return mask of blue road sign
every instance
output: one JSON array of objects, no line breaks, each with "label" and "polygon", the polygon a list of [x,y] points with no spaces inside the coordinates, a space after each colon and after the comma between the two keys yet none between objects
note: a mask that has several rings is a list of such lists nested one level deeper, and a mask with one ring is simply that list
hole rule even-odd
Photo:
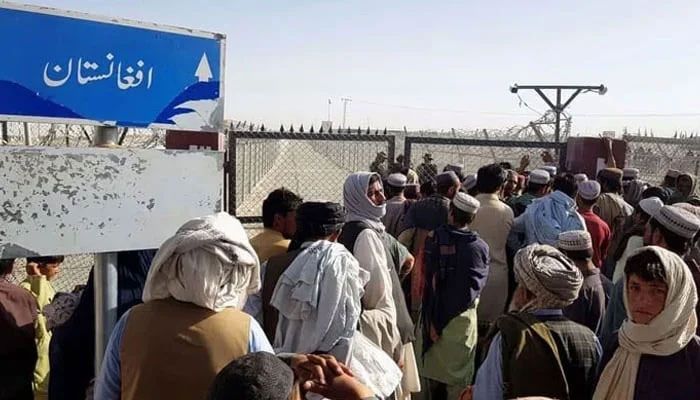
[{"label": "blue road sign", "polygon": [[188,130],[218,130],[223,120],[223,87],[225,39],[223,35],[145,23],[91,16],[78,13],[0,2],[0,47],[3,55],[0,64],[0,119],[76,123],[141,127],[161,127]]}]

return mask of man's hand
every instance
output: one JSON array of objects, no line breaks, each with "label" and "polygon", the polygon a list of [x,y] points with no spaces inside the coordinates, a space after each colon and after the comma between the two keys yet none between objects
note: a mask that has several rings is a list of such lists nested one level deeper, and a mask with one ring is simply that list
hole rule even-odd
[{"label": "man's hand", "polygon": [[549,151],[544,151],[541,155],[543,163],[550,164],[555,162],[554,158],[553,157]]},{"label": "man's hand", "polygon": [[469,386],[463,390],[460,396],[460,400],[472,400],[473,398],[473,390],[474,386]]},{"label": "man's hand", "polygon": [[604,149],[606,156],[606,162],[607,166],[612,168],[616,168],[616,162],[614,157],[613,148],[613,140],[608,137],[601,137],[601,139]]},{"label": "man's hand", "polygon": [[374,393],[368,388],[353,377],[349,375],[344,374],[331,377],[326,384],[321,384],[314,381],[307,381],[302,384],[302,389],[306,391],[318,394],[328,399],[341,400],[359,400],[373,397]]},{"label": "man's hand", "polygon": [[296,375],[302,381],[314,381],[325,386],[327,379],[331,378],[335,375],[348,375],[354,378],[354,375],[348,367],[338,361],[331,355],[298,355],[293,356],[290,364]]},{"label": "man's hand", "polygon": [[517,172],[522,174],[523,173],[525,172],[527,168],[530,164],[530,159],[529,155],[525,155],[521,158],[520,162],[520,166]]},{"label": "man's hand", "polygon": [[406,259],[406,260],[401,268],[400,274],[400,278],[402,279],[410,274],[414,266],[415,262],[415,257],[409,253]]},{"label": "man's hand", "polygon": [[41,274],[39,266],[39,264],[35,263],[28,263],[26,266],[26,271],[28,276],[40,276]]}]

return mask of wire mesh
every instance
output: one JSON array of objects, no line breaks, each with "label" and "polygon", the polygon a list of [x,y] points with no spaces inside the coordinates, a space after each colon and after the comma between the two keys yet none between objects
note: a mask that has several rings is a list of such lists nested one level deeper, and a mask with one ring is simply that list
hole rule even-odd
[{"label": "wire mesh", "polygon": [[[393,137],[377,136],[364,137],[345,135],[315,134],[300,134],[272,132],[234,132],[229,137],[231,153],[236,157],[230,157],[233,168],[231,172],[234,181],[229,186],[236,191],[230,194],[229,210],[235,210],[235,216],[259,218],[262,212],[262,202],[272,190],[283,187],[293,191],[303,198],[309,200],[342,201],[342,186],[347,176],[355,171],[369,170],[379,154],[383,152],[387,159],[393,156]],[[379,164],[379,169],[386,168],[387,160]]]},{"label": "wire mesh", "polygon": [[488,140],[429,138],[407,138],[405,153],[410,156],[411,167],[418,173],[421,183],[434,179],[434,174],[443,171],[448,164],[461,168],[464,176],[477,172],[480,167],[489,164],[507,162],[515,169],[519,167],[524,156],[528,156],[530,161],[528,169],[532,170],[546,164],[560,165],[561,158],[565,157],[565,145],[556,143]]},{"label": "wire mesh", "polygon": [[[86,284],[91,269],[94,264],[94,256],[90,254],[75,255],[67,256],[59,268],[59,272],[51,283],[54,289],[58,292],[71,292],[76,286]],[[10,276],[10,282],[17,284],[21,283],[26,277],[26,259],[15,259],[13,272]]]},{"label": "wire mesh", "polygon": [[693,174],[697,176],[700,171],[700,139],[684,139],[625,136],[624,139],[627,143],[626,167],[636,168],[640,170],[640,178],[653,185],[661,184],[668,169],[676,169],[680,171]]}]

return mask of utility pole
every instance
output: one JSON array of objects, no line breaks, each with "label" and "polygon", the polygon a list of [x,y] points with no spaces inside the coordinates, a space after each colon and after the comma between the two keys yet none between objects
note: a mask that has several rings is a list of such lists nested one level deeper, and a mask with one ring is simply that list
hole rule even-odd
[{"label": "utility pole", "polygon": [[341,129],[344,129],[346,124],[346,120],[347,104],[352,101],[352,99],[343,97],[345,98],[341,98],[341,100],[344,104],[343,105],[343,118],[342,125]]},{"label": "utility pole", "polygon": [[331,105],[332,103],[330,97],[328,100],[327,119],[327,121],[330,121],[331,113]]},{"label": "utility pole", "polygon": [[[522,85],[514,84],[510,89],[511,93],[516,93],[521,89],[525,89],[534,90],[545,102],[555,114],[555,142],[560,143],[560,125],[561,115],[565,108],[569,106],[574,99],[581,93],[585,91],[595,92],[602,96],[607,92],[607,88],[603,85],[595,86],[560,85]],[[543,90],[556,90],[556,104],[546,96]],[[574,90],[573,94],[562,104],[562,90]]]}]

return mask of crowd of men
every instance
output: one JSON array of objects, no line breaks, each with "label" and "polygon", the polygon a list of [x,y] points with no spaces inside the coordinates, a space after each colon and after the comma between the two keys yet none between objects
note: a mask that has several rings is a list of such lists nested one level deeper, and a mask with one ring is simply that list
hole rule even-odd
[{"label": "crowd of men", "polygon": [[[93,374],[94,338],[93,281],[73,293],[55,293],[49,284],[63,258],[49,257],[27,260],[28,279],[19,286],[0,278],[0,399],[296,399],[303,398],[356,399],[511,399],[533,397],[557,399],[700,399],[700,349],[697,284],[700,280],[700,201],[695,194],[695,176],[670,169],[659,187],[640,180],[638,169],[603,168],[593,179],[548,165],[528,171],[526,159],[516,171],[506,164],[487,164],[471,175],[450,164],[439,174],[428,153],[418,171],[405,167],[350,174],[342,187],[343,203],[305,201],[284,187],[271,192],[262,205],[264,231],[251,236],[234,216],[222,213],[189,220],[157,250],[120,253],[119,266],[119,319],[109,341],[99,373]],[[14,260],[2,260],[0,272],[5,279],[11,272]],[[371,169],[376,170],[387,157],[380,154]]]}]

